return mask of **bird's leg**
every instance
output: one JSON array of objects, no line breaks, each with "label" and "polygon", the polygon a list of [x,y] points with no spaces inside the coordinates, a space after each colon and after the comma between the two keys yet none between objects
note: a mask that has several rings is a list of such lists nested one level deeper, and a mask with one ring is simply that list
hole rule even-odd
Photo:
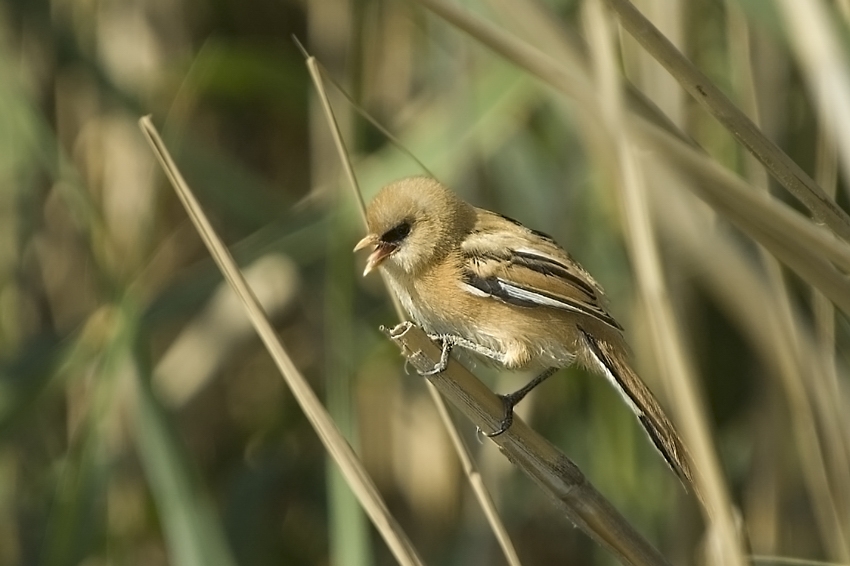
[{"label": "bird's leg", "polygon": [[559,368],[552,367],[545,370],[520,389],[512,393],[505,395],[498,395],[504,405],[505,412],[497,430],[490,433],[483,433],[490,438],[500,435],[509,429],[513,420],[513,408],[532,390],[556,372]]},{"label": "bird's leg", "polygon": [[430,334],[429,332],[428,336],[431,340],[440,342],[442,346],[441,356],[439,362],[430,370],[423,372],[418,372],[424,376],[431,376],[443,372],[447,368],[450,352],[456,346],[458,346],[501,363],[504,363],[504,356],[502,353],[471,341],[460,336],[449,334]]},{"label": "bird's leg", "polygon": [[479,344],[457,335],[447,334],[427,334],[430,339],[444,343],[449,342],[454,346],[458,346],[465,349],[498,362],[504,364],[504,354],[498,351]]}]

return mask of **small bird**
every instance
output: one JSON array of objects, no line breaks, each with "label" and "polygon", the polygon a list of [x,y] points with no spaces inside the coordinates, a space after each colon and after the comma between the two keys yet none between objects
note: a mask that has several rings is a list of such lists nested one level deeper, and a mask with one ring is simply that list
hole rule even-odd
[{"label": "small bird", "polygon": [[629,406],[666,462],[686,486],[693,483],[691,460],[678,434],[653,395],[629,365],[628,349],[617,321],[606,310],[603,290],[589,274],[547,234],[533,230],[506,216],[472,206],[436,180],[426,177],[407,177],[383,187],[366,209],[369,234],[356,245],[354,252],[372,246],[363,276],[380,267],[407,313],[434,339],[442,343],[441,361],[428,375],[445,370],[452,347],[460,347],[504,368],[533,370],[540,373],[524,387],[513,393],[501,396],[506,412],[498,429],[487,436],[500,435],[512,425],[513,408],[534,388],[558,370],[575,362],[607,378]]}]

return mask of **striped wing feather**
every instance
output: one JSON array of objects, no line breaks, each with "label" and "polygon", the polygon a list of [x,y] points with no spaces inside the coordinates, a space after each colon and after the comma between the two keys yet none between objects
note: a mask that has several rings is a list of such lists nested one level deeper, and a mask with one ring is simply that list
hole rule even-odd
[{"label": "striped wing feather", "polygon": [[509,303],[527,307],[547,307],[558,308],[592,317],[618,330],[623,329],[604,308],[602,290],[589,274],[546,234],[528,229],[512,219],[479,209],[478,221],[472,233],[464,240],[463,249],[466,262],[464,269],[464,282],[479,291]]}]

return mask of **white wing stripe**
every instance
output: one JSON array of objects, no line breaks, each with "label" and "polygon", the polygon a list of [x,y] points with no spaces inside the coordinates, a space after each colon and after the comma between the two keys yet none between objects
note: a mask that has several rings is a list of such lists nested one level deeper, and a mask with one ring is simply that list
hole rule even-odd
[{"label": "white wing stripe", "polygon": [[478,288],[468,284],[464,283],[459,283],[460,288],[469,293],[475,296],[481,297],[485,297],[490,298],[492,295]]},{"label": "white wing stripe", "polygon": [[552,255],[545,253],[538,249],[518,247],[513,250],[516,252],[530,256],[539,258],[543,260],[551,262],[563,267],[564,269],[568,269],[563,260],[556,257]]},{"label": "white wing stripe", "polygon": [[516,299],[527,301],[545,306],[569,310],[578,313],[587,314],[585,311],[567,303],[513,285],[500,278],[496,278],[500,287],[507,295]]}]

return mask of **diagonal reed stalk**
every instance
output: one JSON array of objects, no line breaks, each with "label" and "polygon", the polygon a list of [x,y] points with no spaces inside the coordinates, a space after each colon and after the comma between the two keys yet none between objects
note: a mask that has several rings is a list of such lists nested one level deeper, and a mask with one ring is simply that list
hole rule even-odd
[{"label": "diagonal reed stalk", "polygon": [[293,394],[328,452],[334,460],[357,498],[398,561],[405,565],[419,565],[424,564],[402,529],[390,512],[360,461],[338,429],[306,381],[294,365],[253,293],[226,247],[217,235],[196,199],[177,168],[149,117],[142,117],[138,123],[197,230],[225,278],[242,302],[251,321]]},{"label": "diagonal reed stalk", "polygon": [[[507,431],[492,439],[507,458],[531,478],[551,501],[581,530],[620,558],[623,563],[633,565],[668,564],[665,558],[644,539],[595,488],[572,461],[547,440],[515,416],[513,423]],[[448,368],[443,372],[428,378],[429,382],[473,423],[482,430],[496,430],[502,418],[504,409],[502,402],[490,389],[457,361],[450,357]],[[418,327],[410,323],[403,323],[389,331],[389,336],[395,341],[412,365],[420,371],[431,369],[440,358],[440,348]]]}]

